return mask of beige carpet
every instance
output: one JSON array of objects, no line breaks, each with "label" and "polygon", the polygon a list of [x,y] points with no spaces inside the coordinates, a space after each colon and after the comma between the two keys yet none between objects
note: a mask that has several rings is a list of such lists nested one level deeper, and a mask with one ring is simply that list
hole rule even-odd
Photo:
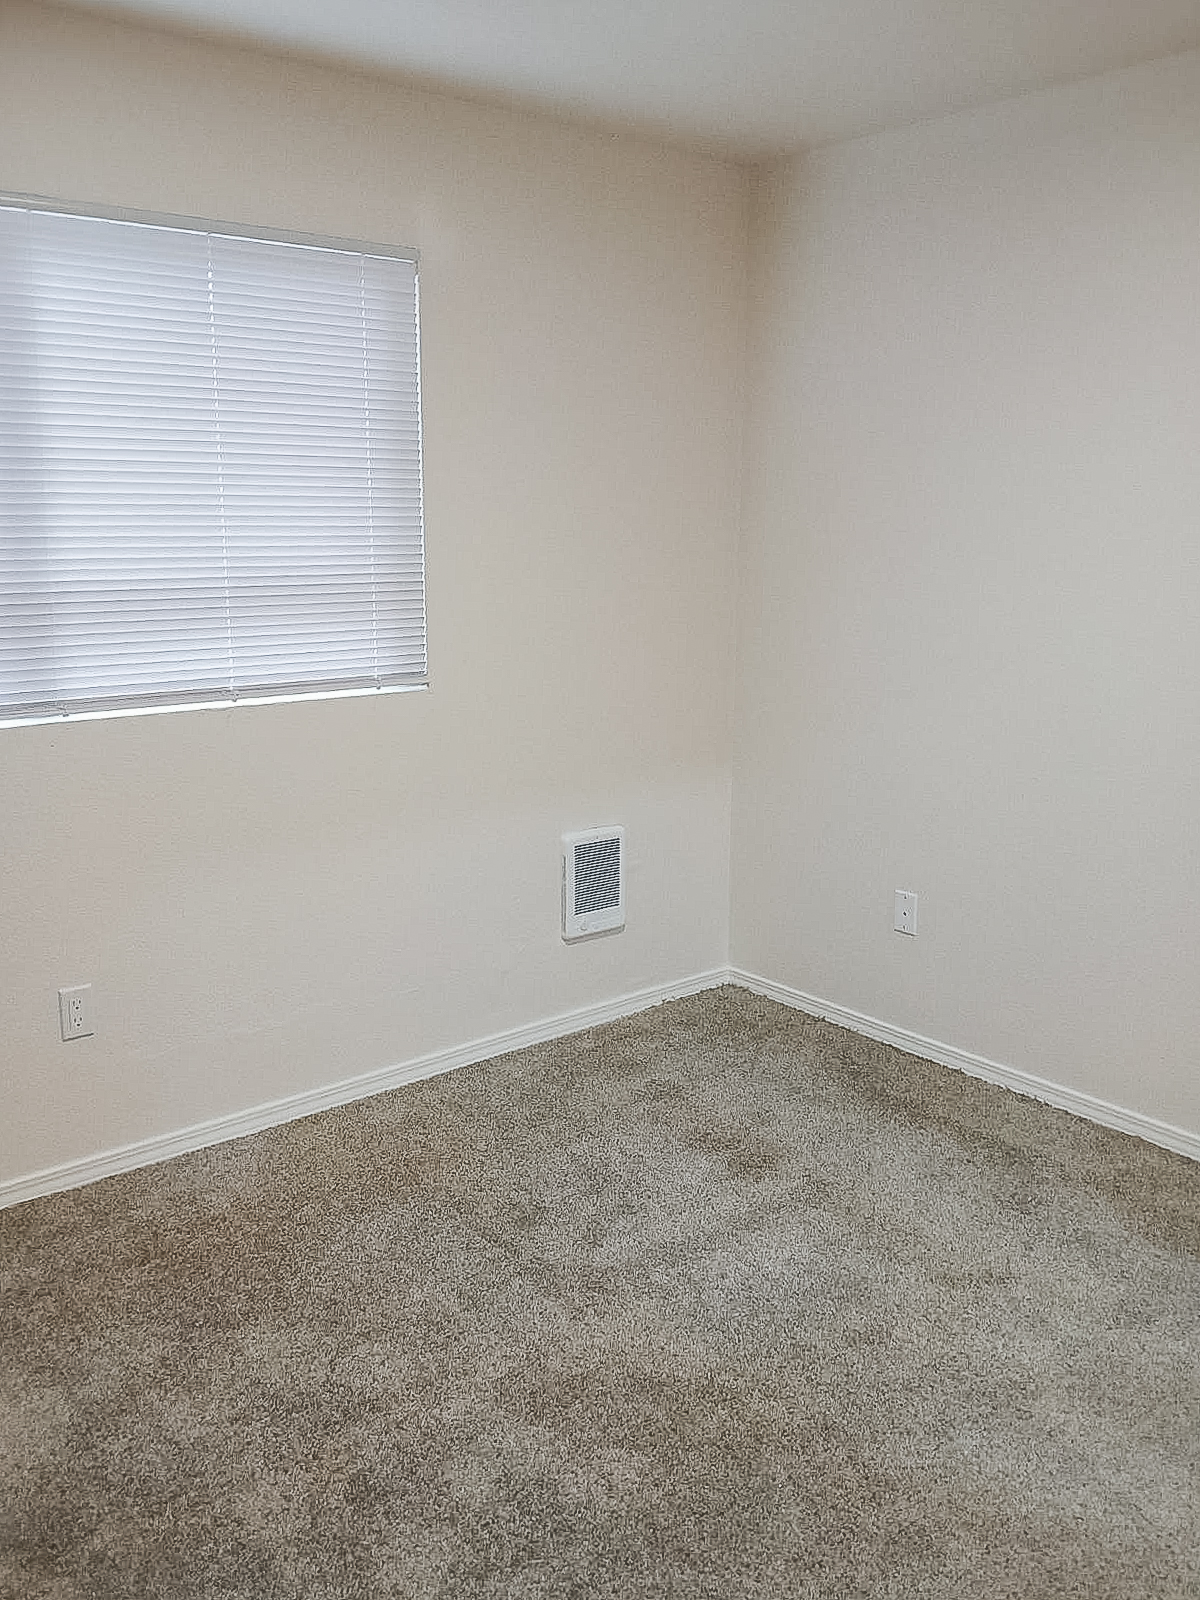
[{"label": "beige carpet", "polygon": [[167,1600],[372,1600],[462,1596],[804,1600],[1198,1600],[1200,1580],[1200,1167],[728,988],[193,1156],[0,1213],[0,1595],[26,1600],[157,1596]]}]

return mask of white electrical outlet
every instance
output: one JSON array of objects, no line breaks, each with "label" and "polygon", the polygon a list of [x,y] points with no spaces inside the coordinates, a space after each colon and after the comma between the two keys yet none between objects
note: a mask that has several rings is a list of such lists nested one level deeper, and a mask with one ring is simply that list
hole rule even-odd
[{"label": "white electrical outlet", "polygon": [[913,892],[897,890],[895,894],[894,911],[894,931],[916,937],[917,931],[918,895]]},{"label": "white electrical outlet", "polygon": [[58,989],[62,1040],[66,1041],[94,1035],[91,1012],[91,984]]}]

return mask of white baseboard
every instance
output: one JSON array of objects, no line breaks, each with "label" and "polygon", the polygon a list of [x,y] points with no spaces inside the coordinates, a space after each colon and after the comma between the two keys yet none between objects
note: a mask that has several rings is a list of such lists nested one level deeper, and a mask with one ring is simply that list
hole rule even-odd
[{"label": "white baseboard", "polygon": [[677,983],[655,986],[426,1055],[407,1062],[257,1106],[164,1135],[157,1136],[0,1183],[0,1209],[150,1165],[523,1048],[576,1033],[728,982],[917,1056],[963,1072],[1200,1161],[1200,1136],[1093,1096],[1008,1067],[737,968],[717,968]]},{"label": "white baseboard", "polygon": [[614,1000],[560,1014],[524,1027],[508,1030],[389,1067],[264,1104],[163,1135],[153,1137],[0,1183],[0,1209],[48,1194],[60,1192],[253,1133],[461,1067],[594,1027],[728,982],[728,969],[720,968],[681,981],[628,993]]},{"label": "white baseboard", "polygon": [[737,968],[730,968],[727,980],[751,991],[922,1058],[984,1080],[1100,1124],[1137,1137],[1200,1162],[1200,1135],[1070,1088],[942,1043]]}]

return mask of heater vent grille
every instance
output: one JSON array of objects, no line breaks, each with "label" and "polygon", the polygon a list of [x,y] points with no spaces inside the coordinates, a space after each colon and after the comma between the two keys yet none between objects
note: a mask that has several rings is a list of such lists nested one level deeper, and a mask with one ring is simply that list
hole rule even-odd
[{"label": "heater vent grille", "polygon": [[620,827],[563,835],[563,938],[574,939],[624,927],[624,834]]},{"label": "heater vent grille", "polygon": [[575,912],[581,915],[616,908],[620,903],[620,840],[615,836],[581,843],[574,846]]}]

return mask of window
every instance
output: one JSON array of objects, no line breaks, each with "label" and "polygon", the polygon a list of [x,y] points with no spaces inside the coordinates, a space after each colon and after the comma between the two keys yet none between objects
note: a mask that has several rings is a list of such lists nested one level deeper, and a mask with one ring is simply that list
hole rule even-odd
[{"label": "window", "polygon": [[224,225],[136,214],[70,214],[38,201],[0,199],[0,720],[6,721],[392,688],[426,682],[417,266],[411,254],[308,236],[258,235]]}]

